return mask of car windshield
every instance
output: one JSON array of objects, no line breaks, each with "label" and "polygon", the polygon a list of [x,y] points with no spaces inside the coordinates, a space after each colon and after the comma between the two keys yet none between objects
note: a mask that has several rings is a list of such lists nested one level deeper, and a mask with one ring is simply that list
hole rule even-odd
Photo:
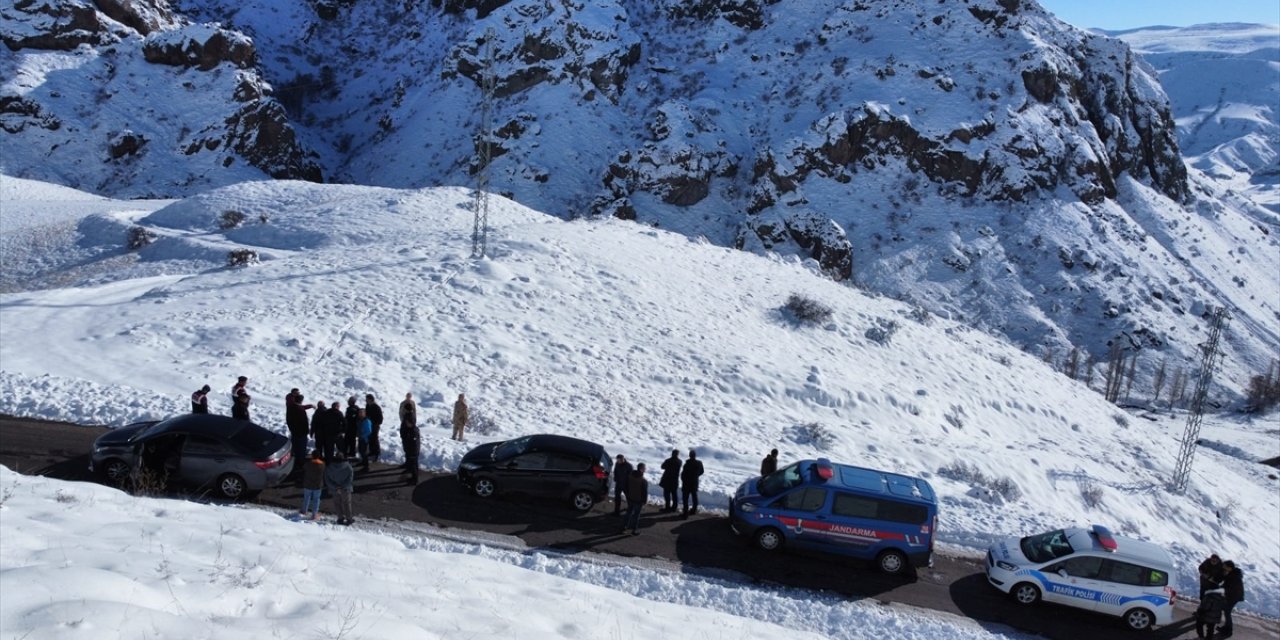
[{"label": "car windshield", "polygon": [[800,463],[794,463],[762,478],[759,482],[758,487],[760,495],[767,497],[772,497],[801,484],[802,480],[800,469]]},{"label": "car windshield", "polygon": [[519,455],[525,451],[529,444],[532,436],[527,436],[500,443],[494,450],[493,460],[504,460]]},{"label": "car windshield", "polygon": [[1068,540],[1066,532],[1062,529],[1050,532],[1022,538],[1020,542],[1020,546],[1023,553],[1031,562],[1040,563],[1046,562],[1069,555],[1074,551]]}]

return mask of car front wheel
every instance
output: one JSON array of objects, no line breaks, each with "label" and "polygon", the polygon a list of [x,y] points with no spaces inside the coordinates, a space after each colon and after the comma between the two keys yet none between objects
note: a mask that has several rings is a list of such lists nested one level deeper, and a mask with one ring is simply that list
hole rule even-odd
[{"label": "car front wheel", "polygon": [[496,494],[496,483],[490,478],[479,478],[475,480],[473,487],[473,493],[480,498],[489,498]]},{"label": "car front wheel", "polygon": [[756,546],[762,550],[771,552],[780,549],[784,542],[785,538],[781,532],[771,527],[766,527],[761,529],[756,533],[755,538]]},{"label": "car front wheel", "polygon": [[572,502],[575,509],[583,512],[591,510],[595,503],[595,497],[590,491],[578,491],[573,494]]},{"label": "car front wheel", "polygon": [[117,459],[111,459],[102,464],[102,474],[104,479],[113,484],[117,485],[121,485],[128,479],[131,472],[131,466],[123,460]]},{"label": "car front wheel", "polygon": [[217,487],[218,491],[223,497],[231,500],[235,500],[245,496],[248,488],[245,480],[241,477],[235,474],[228,473],[220,477],[217,482]]},{"label": "car front wheel", "polygon": [[1032,584],[1028,583],[1019,583],[1010,592],[1016,602],[1020,604],[1027,605],[1033,604],[1039,601],[1041,596],[1039,588]]},{"label": "car front wheel", "polygon": [[1140,631],[1150,629],[1154,621],[1154,617],[1148,610],[1140,608],[1134,608],[1125,613],[1124,618],[1125,623],[1131,630]]}]

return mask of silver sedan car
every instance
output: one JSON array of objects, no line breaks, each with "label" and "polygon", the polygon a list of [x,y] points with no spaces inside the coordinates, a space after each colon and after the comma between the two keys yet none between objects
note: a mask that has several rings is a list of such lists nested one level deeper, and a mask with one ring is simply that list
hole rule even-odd
[{"label": "silver sedan car", "polygon": [[225,498],[237,499],[280,483],[288,476],[294,465],[289,438],[250,422],[225,416],[188,414],[154,422],[137,423],[110,431],[96,439],[90,458],[90,469],[109,482],[120,484],[145,480],[163,485],[178,484],[211,489]]}]

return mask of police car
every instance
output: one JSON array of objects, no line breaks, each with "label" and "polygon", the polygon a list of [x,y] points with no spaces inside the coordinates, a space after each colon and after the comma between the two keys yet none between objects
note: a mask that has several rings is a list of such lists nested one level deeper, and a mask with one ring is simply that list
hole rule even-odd
[{"label": "police car", "polygon": [[987,556],[987,578],[998,589],[1013,596],[1018,603],[1029,605],[1041,600],[1121,617],[1129,629],[1140,630],[1172,622],[1176,593],[1168,584],[1174,569],[1171,558],[1165,550],[1149,542],[1115,535],[1103,526],[1095,525],[1090,528],[1067,528],[1022,538],[1009,538],[990,547]]}]

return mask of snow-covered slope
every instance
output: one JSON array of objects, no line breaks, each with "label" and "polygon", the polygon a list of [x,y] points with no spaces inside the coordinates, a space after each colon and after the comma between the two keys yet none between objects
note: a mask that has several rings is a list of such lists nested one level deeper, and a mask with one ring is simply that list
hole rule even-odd
[{"label": "snow-covered slope", "polygon": [[1227,23],[1176,27],[1156,27],[1105,33],[1128,43],[1159,71],[1161,84],[1169,96],[1176,120],[1180,145],[1190,164],[1250,197],[1275,213],[1280,213],[1280,25]]},{"label": "snow-covered slope", "polygon": [[[1280,347],[1280,225],[1276,214],[1185,167],[1177,150],[1174,119],[1154,70],[1122,42],[1067,26],[1031,0],[748,0],[595,0],[557,3],[540,0],[306,2],[188,0],[174,13],[160,0],[128,3],[144,20],[106,16],[81,0],[22,3],[0,0],[6,41],[20,48],[2,51],[6,170],[121,196],[155,193],[166,183],[180,196],[261,174],[235,142],[251,142],[269,159],[272,140],[289,142],[271,175],[304,176],[312,156],[332,180],[397,188],[473,184],[478,140],[494,145],[488,185],[524,205],[564,219],[610,215],[757,253],[814,258],[827,275],[1004,337],[1060,366],[1073,350],[1103,361],[1113,346],[1141,357],[1137,377],[1149,381],[1161,361],[1184,371],[1197,366],[1210,307],[1231,309],[1226,342],[1229,378],[1263,373]],[[46,17],[55,10],[92,16],[103,26],[90,41],[63,51],[80,32]],[[250,135],[227,119],[243,97],[276,117]],[[482,109],[482,79],[494,79],[493,99]]]},{"label": "snow-covered slope", "polygon": [[[144,225],[158,237],[131,262],[72,287],[0,295],[0,412],[116,424],[185,410],[189,392],[205,382],[224,392],[238,375],[248,375],[258,421],[282,430],[283,394],[293,387],[326,402],[372,391],[389,407],[410,390],[422,401],[424,466],[452,470],[469,445],[450,440],[444,422],[455,394],[464,392],[492,431],[471,434],[469,444],[534,432],[564,433],[594,439],[634,460],[655,463],[674,447],[696,447],[707,465],[703,501],[719,507],[771,447],[788,460],[817,456],[927,476],[941,495],[941,540],[978,549],[998,535],[1028,533],[1060,525],[1102,522],[1169,547],[1179,562],[1179,590],[1194,589],[1197,560],[1215,550],[1240,561],[1250,576],[1251,608],[1280,614],[1280,541],[1273,535],[1280,504],[1274,472],[1250,459],[1277,455],[1273,416],[1239,424],[1212,417],[1202,435],[1217,446],[1200,449],[1185,498],[1167,493],[1185,415],[1126,412],[1104,402],[1098,394],[998,339],[900,302],[857,292],[824,276],[815,263],[753,255],[618,220],[564,221],[498,198],[492,209],[491,258],[469,259],[471,222],[465,189],[400,190],[281,181],[252,183],[210,191],[149,213],[134,206],[86,216],[84,224],[115,228],[118,253],[127,225]],[[813,325],[801,324],[783,306],[794,293],[828,306],[832,317]],[[257,266],[229,270],[222,265],[232,249],[254,249],[265,259]],[[227,209],[246,214],[244,226],[222,231],[216,222]],[[402,451],[392,435],[384,446],[394,460]],[[211,402],[220,413],[230,406],[221,395]]]}]

